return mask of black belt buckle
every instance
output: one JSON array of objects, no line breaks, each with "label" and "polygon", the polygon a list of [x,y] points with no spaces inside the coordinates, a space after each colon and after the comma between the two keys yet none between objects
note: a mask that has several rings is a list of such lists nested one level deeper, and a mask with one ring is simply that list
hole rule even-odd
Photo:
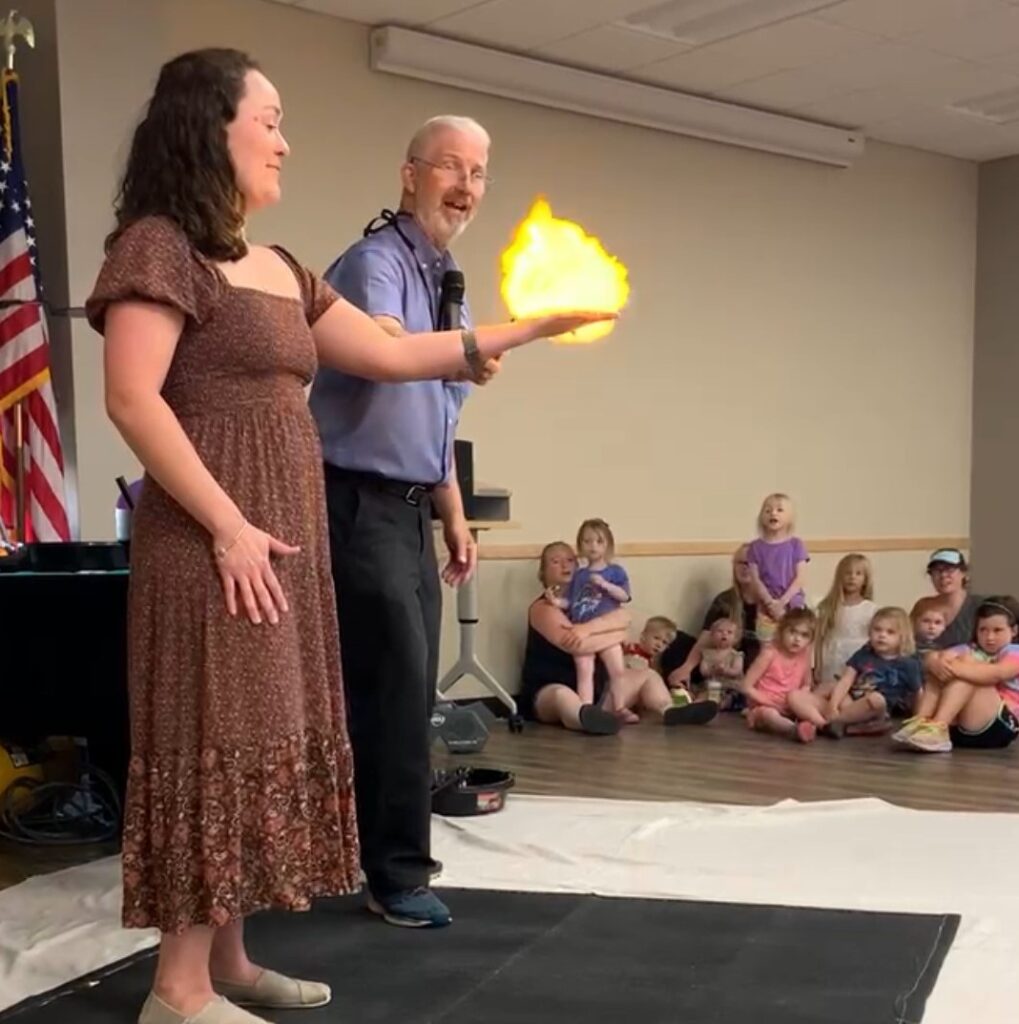
[{"label": "black belt buckle", "polygon": [[408,504],[416,507],[420,506],[421,502],[428,491],[426,487],[416,484],[408,487],[403,496],[403,500]]}]

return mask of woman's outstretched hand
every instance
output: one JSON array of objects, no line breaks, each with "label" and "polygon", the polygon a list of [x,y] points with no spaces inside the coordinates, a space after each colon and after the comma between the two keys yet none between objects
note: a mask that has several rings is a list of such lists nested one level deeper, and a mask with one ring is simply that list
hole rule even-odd
[{"label": "woman's outstretched hand", "polygon": [[569,333],[589,324],[619,319],[618,313],[603,311],[589,311],[576,310],[559,312],[540,317],[532,318],[536,331],[535,338],[550,338]]}]

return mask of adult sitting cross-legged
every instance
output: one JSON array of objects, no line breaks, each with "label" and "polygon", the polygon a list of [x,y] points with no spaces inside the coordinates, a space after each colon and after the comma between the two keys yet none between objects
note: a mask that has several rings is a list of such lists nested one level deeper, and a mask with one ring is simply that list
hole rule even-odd
[{"label": "adult sitting cross-legged", "polygon": [[[595,653],[625,640],[631,617],[623,608],[585,623],[572,624],[561,609],[553,605],[542,594],[528,608],[528,627],[521,690],[517,697],[520,712],[526,718],[596,735],[611,735],[619,731],[621,719],[599,706],[607,685],[600,663],[596,676],[595,703],[583,705],[577,693],[574,654]],[[649,712],[665,725],[704,724],[715,716],[718,706],[709,702],[681,707],[674,705],[669,691],[660,675],[651,668],[626,669],[618,696],[619,705],[629,710]],[[543,588],[556,590],[567,586],[576,568],[577,559],[573,549],[563,541],[546,545],[541,554],[538,576]]]}]

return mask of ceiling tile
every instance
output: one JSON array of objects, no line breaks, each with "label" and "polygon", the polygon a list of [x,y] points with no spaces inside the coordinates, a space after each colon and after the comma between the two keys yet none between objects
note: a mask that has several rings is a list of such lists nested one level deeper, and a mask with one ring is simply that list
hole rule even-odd
[{"label": "ceiling tile", "polygon": [[794,19],[692,50],[684,54],[648,65],[639,70],[638,76],[643,79],[697,91],[713,91],[801,65],[828,59],[838,54],[848,54],[874,44],[874,37],[807,17]]},{"label": "ceiling tile", "polygon": [[647,6],[649,0],[581,0],[573,2],[566,0],[487,0],[465,10],[430,22],[430,28],[438,33],[477,41],[495,48],[528,49],[574,35],[583,30],[612,21]]},{"label": "ceiling tile", "polygon": [[920,32],[904,37],[911,46],[921,47],[967,59],[976,60],[1014,51],[1019,48],[1019,8],[1000,3],[994,7],[977,15],[927,21],[927,26]]},{"label": "ceiling tile", "polygon": [[1019,49],[1007,52],[991,58],[980,61],[980,66],[1009,73],[1019,74]]},{"label": "ceiling tile", "polygon": [[476,5],[484,0],[415,0],[412,4],[404,0],[297,0],[297,5],[303,9],[312,10],[349,20],[375,25],[394,23],[409,25],[422,25],[429,21]]},{"label": "ceiling tile", "polygon": [[918,76],[956,69],[960,61],[947,55],[908,46],[900,42],[884,41],[866,50],[832,57],[824,61],[820,69],[828,80],[849,89],[866,89],[908,80]]},{"label": "ceiling tile", "polygon": [[742,82],[721,90],[717,93],[721,98],[754,106],[772,109],[790,109],[845,93],[847,87],[831,82],[816,66],[790,69],[746,82]]},{"label": "ceiling tile", "polygon": [[845,0],[840,5],[817,12],[815,16],[821,19],[859,30],[893,38],[920,32],[935,19],[945,19],[955,17],[969,17],[1000,5],[1000,0]]},{"label": "ceiling tile", "polygon": [[535,49],[534,55],[573,65],[608,71],[624,71],[642,66],[688,50],[683,44],[611,25],[602,25]]},{"label": "ceiling tile", "polygon": [[961,60],[956,68],[942,69],[925,74],[912,75],[900,83],[900,88],[915,95],[930,106],[946,106],[965,99],[1019,89],[1019,73],[1011,74]]},{"label": "ceiling tile", "polygon": [[861,90],[812,103],[795,109],[795,114],[812,120],[854,128],[864,128],[893,118],[924,114],[929,108],[913,97],[889,88],[874,88]]},{"label": "ceiling tile", "polygon": [[925,113],[890,120],[874,126],[868,133],[873,138],[974,160],[981,160],[1006,155],[1014,144],[1009,135],[993,124],[985,124],[965,115],[939,110],[931,110]]}]

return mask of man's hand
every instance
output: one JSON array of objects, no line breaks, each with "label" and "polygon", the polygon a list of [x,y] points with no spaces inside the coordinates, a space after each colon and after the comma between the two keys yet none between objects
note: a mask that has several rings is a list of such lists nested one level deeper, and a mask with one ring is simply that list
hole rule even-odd
[{"label": "man's hand", "polygon": [[451,379],[457,382],[464,382],[469,381],[480,386],[484,386],[494,378],[502,369],[501,356],[487,359],[480,372],[476,374],[471,369],[465,369],[454,375]]},{"label": "man's hand", "polygon": [[449,561],[442,571],[442,579],[448,585],[456,587],[461,586],[469,580],[476,569],[477,557],[477,547],[465,521],[461,519],[444,526],[444,538],[450,557]]}]

